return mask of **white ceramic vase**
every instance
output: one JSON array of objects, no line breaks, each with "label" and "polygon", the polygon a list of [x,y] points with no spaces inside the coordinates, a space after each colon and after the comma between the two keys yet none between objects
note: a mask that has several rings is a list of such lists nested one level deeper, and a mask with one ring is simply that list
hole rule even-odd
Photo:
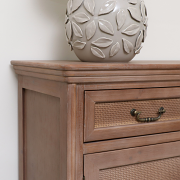
[{"label": "white ceramic vase", "polygon": [[66,35],[68,43],[77,56],[81,61],[94,62],[127,62],[133,59],[136,54],[140,53],[142,47],[142,43],[145,39],[147,34],[147,24],[148,20],[147,15],[147,11],[143,0],[69,0],[67,4],[67,8],[65,18]]}]

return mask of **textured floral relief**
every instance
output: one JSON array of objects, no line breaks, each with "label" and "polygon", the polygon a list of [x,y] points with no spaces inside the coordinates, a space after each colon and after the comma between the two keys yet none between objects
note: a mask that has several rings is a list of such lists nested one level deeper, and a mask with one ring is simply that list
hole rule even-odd
[{"label": "textured floral relief", "polygon": [[86,34],[87,41],[88,40],[90,40],[94,35],[96,31],[96,25],[94,19],[92,22],[87,25],[85,30]]},{"label": "textured floral relief", "polygon": [[99,58],[103,58],[101,59],[105,58],[105,56],[103,52],[98,48],[94,47],[91,47],[91,51],[93,54],[94,55]]},{"label": "textured floral relief", "polygon": [[108,1],[102,6],[100,10],[99,15],[101,15],[109,13],[114,10],[114,9],[116,5],[116,1],[114,0],[110,0]]},{"label": "textured floral relief", "polygon": [[95,1],[93,0],[84,0],[84,6],[87,11],[92,15],[94,16],[95,5]]},{"label": "textured floral relief", "polygon": [[127,40],[123,38],[122,39],[123,43],[125,52],[129,54],[133,49],[133,44]]},{"label": "textured floral relief", "polygon": [[[117,5],[117,0],[106,0],[104,4],[103,3],[100,9],[96,9],[96,0],[68,0],[66,13],[65,18],[66,35],[68,43],[72,50],[74,49],[76,54],[82,52],[75,49],[86,51],[90,50],[94,56],[106,60],[113,60],[122,59],[126,53],[131,55],[128,57],[133,57],[134,54],[139,54],[142,48],[142,42],[144,42],[147,35],[147,29],[148,23],[147,10],[145,4],[143,0],[123,0],[127,2],[127,6],[120,10]],[[117,40],[115,44],[111,44],[114,42],[109,35],[116,36]],[[88,50],[89,46],[85,47],[88,41],[92,46]],[[99,39],[96,33],[103,34]],[[108,17],[107,19],[101,18],[101,15],[106,15],[103,17]],[[114,26],[114,19],[118,25],[115,27]],[[109,56],[105,57],[105,53],[109,52]],[[124,52],[120,51],[122,46]],[[115,18],[111,21],[110,17]],[[94,17],[95,13],[99,15]],[[135,36],[138,38],[132,37],[132,38],[129,36]],[[117,31],[113,29],[117,27]],[[133,23],[133,20],[138,21]],[[98,38],[92,38],[96,36]],[[96,27],[99,26],[99,28]]]},{"label": "textured floral relief", "polygon": [[[145,4],[144,2],[145,11],[145,15],[147,16],[147,9]],[[143,0],[141,1],[143,2],[145,1]]]},{"label": "textured floral relief", "polygon": [[83,1],[84,0],[72,0],[72,12],[76,11],[81,5]]},{"label": "textured floral relief", "polygon": [[140,22],[141,20],[140,12],[135,8],[131,7],[129,7],[128,10],[129,11],[132,18],[137,21]]},{"label": "textured floral relief", "polygon": [[73,43],[73,47],[79,49],[84,49],[84,48],[86,44],[86,42],[82,42],[78,40],[77,40]]},{"label": "textured floral relief", "polygon": [[98,47],[103,48],[110,46],[113,42],[111,39],[104,37],[100,37],[102,38],[99,38],[91,43],[93,44],[91,45],[94,45]]},{"label": "textured floral relief", "polygon": [[119,51],[120,49],[120,45],[118,41],[115,45],[113,45],[110,51],[110,57],[112,57],[116,55]]},{"label": "textured floral relief", "polygon": [[130,36],[134,35],[139,31],[140,27],[139,25],[133,24],[131,25],[124,30],[123,29],[122,33]]},{"label": "textured floral relief", "polygon": [[101,30],[102,31],[108,34],[113,35],[114,35],[114,32],[112,24],[108,21],[106,20],[100,19],[99,22],[99,27]]},{"label": "textured floral relief", "polygon": [[71,43],[72,42],[68,42],[68,43],[70,47],[71,51],[73,51],[73,47]]},{"label": "textured floral relief", "polygon": [[145,17],[145,20],[143,24],[147,27],[148,25],[148,17]]},{"label": "textured floral relief", "polygon": [[139,49],[142,43],[143,39],[143,31],[141,30],[138,37],[137,38],[135,48],[135,50]]},{"label": "textured floral relief", "polygon": [[68,16],[66,14],[65,17],[65,23],[66,25],[69,20]]},{"label": "textured floral relief", "polygon": [[76,22],[80,23],[84,23],[90,20],[90,18],[84,13],[80,13],[76,14],[72,17],[74,18]]},{"label": "textured floral relief", "polygon": [[143,1],[141,1],[140,6],[142,18],[143,24],[145,21],[145,17],[147,16],[147,12],[146,7]]},{"label": "textured floral relief", "polygon": [[147,27],[145,27],[143,31],[143,38],[142,42],[145,42],[145,40],[147,36]]},{"label": "textured floral relief", "polygon": [[126,13],[124,9],[121,9],[117,14],[116,19],[118,27],[117,29],[120,30],[124,24],[126,20]]},{"label": "textured floral relief", "polygon": [[72,0],[69,0],[67,4],[67,14],[70,15],[72,11]]},{"label": "textured floral relief", "polygon": [[67,34],[68,41],[71,41],[72,33],[72,26],[70,20],[66,25],[66,36]]},{"label": "textured floral relief", "polygon": [[139,54],[142,48],[142,45],[140,48],[135,51],[135,54]]},{"label": "textured floral relief", "polygon": [[128,0],[129,3],[134,5],[138,3],[138,1],[136,0]]},{"label": "textured floral relief", "polygon": [[73,32],[75,35],[75,36],[79,37],[83,37],[83,33],[81,29],[76,23],[72,22]]}]

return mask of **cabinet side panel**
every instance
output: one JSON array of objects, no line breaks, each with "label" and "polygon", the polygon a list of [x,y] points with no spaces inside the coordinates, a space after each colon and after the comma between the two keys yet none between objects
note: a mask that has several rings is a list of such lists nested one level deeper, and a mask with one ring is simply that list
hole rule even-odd
[{"label": "cabinet side panel", "polygon": [[23,133],[24,124],[23,121],[23,97],[22,80],[22,76],[18,76],[18,118],[19,120],[18,125],[18,129],[19,133],[18,131],[19,141],[19,180],[24,180],[24,149],[23,138],[24,140]]},{"label": "cabinet side panel", "polygon": [[60,178],[60,98],[55,97],[29,90],[24,90],[24,132],[25,154],[25,180],[59,180]]}]

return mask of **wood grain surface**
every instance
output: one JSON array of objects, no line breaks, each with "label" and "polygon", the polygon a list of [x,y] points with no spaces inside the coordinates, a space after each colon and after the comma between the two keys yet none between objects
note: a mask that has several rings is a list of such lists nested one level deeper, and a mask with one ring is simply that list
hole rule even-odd
[{"label": "wood grain surface", "polygon": [[41,180],[47,179],[60,180],[60,170],[59,172],[60,166],[60,99],[55,97],[42,94],[29,90],[25,90],[24,95],[24,135],[25,147],[26,151],[25,152],[26,156],[25,161],[25,179],[28,180],[36,179]]},{"label": "wood grain surface", "polygon": [[112,103],[124,101],[128,102],[133,100],[138,101],[142,100],[180,98],[180,61],[132,61],[129,63],[91,63],[76,61],[41,61],[13,61],[11,62],[18,76],[19,136],[19,180],[79,180],[83,180],[83,174],[87,180],[99,180],[99,169],[111,168],[119,166],[177,156],[180,156],[180,119],[152,123],[128,125],[102,128],[94,128],[95,106],[96,103]]},{"label": "wood grain surface", "polygon": [[24,121],[23,112],[24,114],[23,110],[24,109],[23,107],[24,105],[23,100],[24,100],[23,95],[23,90],[22,86],[23,82],[23,78],[22,76],[18,76],[18,143],[19,151],[18,149],[19,167],[19,180],[25,180],[25,164],[24,159],[25,155],[24,140]]},{"label": "wood grain surface", "polygon": [[128,63],[95,63],[87,62],[75,61],[67,60],[69,61],[55,60],[39,60],[35,61],[11,61],[11,63],[12,65],[23,66],[33,67],[49,69],[66,70],[114,70],[133,69],[142,69],[140,70],[147,69],[177,69],[175,70],[180,69],[180,61],[132,61]]},{"label": "wood grain surface", "polygon": [[167,70],[145,70],[137,69],[139,70],[97,70],[75,70],[59,70],[40,68],[24,66],[17,66],[15,65],[13,66],[15,70],[30,72],[45,74],[55,75],[59,76],[70,77],[81,77],[85,76],[89,77],[93,77],[114,76],[129,76],[148,75],[178,75],[180,74],[180,70],[171,70],[171,69],[167,71]]},{"label": "wood grain surface", "polygon": [[[176,141],[178,142],[167,143],[148,146],[133,148],[126,149],[99,153],[89,154],[84,156],[84,172],[86,179],[87,180],[99,180],[99,171],[103,169],[107,169],[115,167],[123,166],[133,164],[162,159],[173,157],[180,156],[180,141]],[[132,173],[132,177],[136,176]],[[119,177],[116,178],[119,179]]]},{"label": "wood grain surface", "polygon": [[[118,138],[134,136],[149,134],[159,133],[171,131],[176,131],[180,130],[180,119],[166,121],[162,122],[158,121],[156,122],[127,125],[119,125],[110,127],[102,128],[95,128],[95,103],[111,103],[118,102],[135,101],[155,99],[166,99],[180,97],[180,87],[176,87],[172,88],[160,88],[138,89],[133,89],[113,90],[91,91],[85,91],[85,111],[84,142],[101,140]],[[130,114],[130,109],[136,108],[136,104],[134,102],[134,107],[131,107],[122,113]],[[108,119],[109,122],[113,117],[113,116]],[[121,111],[121,109],[116,109],[116,111]],[[151,104],[151,108],[153,108],[153,104]],[[109,106],[109,108],[113,108],[113,106]],[[163,102],[160,106],[163,107]],[[153,110],[158,112],[158,109]],[[131,116],[130,116],[130,118],[136,118]],[[119,117],[119,121],[122,119]],[[172,106],[169,104],[170,108]],[[102,118],[98,116],[97,118]]]},{"label": "wood grain surface", "polygon": [[180,61],[166,61],[168,62],[160,61],[153,61],[149,62],[143,61],[136,61],[128,63],[91,63],[76,61],[12,61],[11,63],[14,67],[16,73],[23,76],[27,76],[56,81],[71,83],[79,84],[80,83],[108,83],[136,82],[167,81],[175,81],[180,80]]},{"label": "wood grain surface", "polygon": [[180,139],[180,131],[176,131],[178,132],[165,133],[150,135],[146,136],[142,136],[127,138],[115,139],[103,141],[98,141],[94,142],[84,143],[83,148],[83,153],[86,154],[91,154],[100,152],[104,152],[116,150],[125,149],[135,147],[150,145],[168,142],[179,141]]}]

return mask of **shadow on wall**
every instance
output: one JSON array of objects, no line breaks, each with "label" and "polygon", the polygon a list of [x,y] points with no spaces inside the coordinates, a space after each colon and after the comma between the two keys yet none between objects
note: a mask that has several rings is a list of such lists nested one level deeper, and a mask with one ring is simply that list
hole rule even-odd
[{"label": "shadow on wall", "polygon": [[53,55],[54,59],[65,60],[76,60],[77,58],[72,50],[72,52],[71,53],[69,45],[67,43],[65,36],[65,27],[64,23],[65,19],[65,15],[67,3],[68,0],[34,0],[34,2],[38,8],[38,10],[40,14],[43,13],[42,15],[50,22],[49,24],[55,27],[52,35],[51,54]]}]

